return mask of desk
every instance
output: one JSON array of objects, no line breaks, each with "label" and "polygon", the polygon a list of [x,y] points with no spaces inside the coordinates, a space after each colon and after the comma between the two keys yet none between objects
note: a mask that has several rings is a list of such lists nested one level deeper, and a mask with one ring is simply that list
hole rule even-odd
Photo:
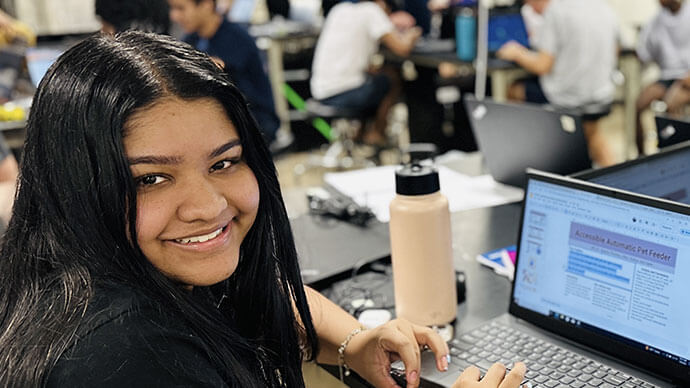
[{"label": "desk", "polygon": [[[488,73],[492,80],[491,89],[493,99],[499,102],[507,100],[507,91],[510,84],[519,78],[527,75],[528,73],[514,63],[496,58],[489,58],[487,62],[487,67]],[[419,66],[437,69],[439,64],[443,62],[450,63],[456,67],[458,75],[463,76],[470,76],[475,74],[475,63],[464,61],[459,59],[454,51],[449,51],[427,52],[417,50],[413,50],[407,59]],[[388,59],[401,61],[404,59],[399,57],[384,49],[384,54]]]},{"label": "desk", "polygon": [[[475,255],[494,249],[516,243],[521,205],[516,203],[493,207],[476,209],[452,213],[451,219],[453,238],[453,247],[454,265],[457,270],[462,270],[466,276],[466,300],[458,305],[457,318],[454,326],[455,334],[476,327],[484,321],[498,316],[508,311],[511,284],[508,279],[495,274],[491,269],[481,266],[475,259]],[[366,383],[353,375],[346,380],[349,387],[369,387]],[[326,370],[337,376],[337,367],[325,366]],[[392,279],[386,287],[392,301]]]}]

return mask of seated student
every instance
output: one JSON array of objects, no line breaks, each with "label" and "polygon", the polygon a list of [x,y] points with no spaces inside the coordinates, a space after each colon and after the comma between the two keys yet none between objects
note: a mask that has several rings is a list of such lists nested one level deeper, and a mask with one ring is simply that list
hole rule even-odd
[{"label": "seated student", "polygon": [[[507,43],[496,53],[499,58],[513,61],[538,77],[522,80],[512,85],[509,90],[509,98],[513,100],[556,105],[569,108],[584,108],[612,103],[614,91],[612,74],[617,64],[617,19],[612,9],[602,0],[525,0],[536,12],[544,15],[543,24],[537,32],[534,45],[538,51],[532,51],[513,41]],[[605,166],[616,163],[616,156],[596,125],[596,121],[585,121],[584,128],[591,156],[596,165]]]},{"label": "seated student", "polygon": [[[295,247],[271,155],[241,93],[210,58],[167,36],[130,31],[117,35],[94,35],[67,50],[49,71],[36,94],[30,115],[17,199],[0,254],[0,386],[65,387],[105,386],[120,387],[303,387],[301,364],[303,357],[350,367],[377,387],[395,385],[388,373],[392,360],[400,358],[407,365],[407,386],[418,387],[420,364],[419,346],[427,345],[435,352],[438,369],[448,368],[448,347],[433,330],[398,319],[371,330],[361,330],[358,321],[316,292],[302,285]],[[500,364],[491,368],[480,384],[478,368],[467,369],[464,386],[516,388],[524,378],[525,366],[519,362],[508,375]]]},{"label": "seated student", "polygon": [[130,29],[157,33],[168,34],[170,29],[169,9],[168,8],[167,0],[96,0],[95,5],[95,11],[97,16],[101,19],[102,27],[102,31],[108,33],[115,33]]},{"label": "seated student", "polygon": [[24,57],[28,46],[33,46],[36,42],[36,37],[32,30],[25,24],[16,20],[0,9],[0,103],[4,103],[15,98],[15,88],[25,61]]},{"label": "seated student", "polygon": [[250,104],[250,110],[259,124],[261,130],[269,143],[275,139],[276,133],[280,125],[275,109],[271,86],[254,40],[245,29],[226,20],[224,16],[216,12],[216,0],[168,0],[170,8],[170,18],[175,22],[188,34],[183,40],[213,57],[217,64],[222,67],[245,96]]},{"label": "seated student", "polygon": [[380,42],[396,54],[402,56],[408,56],[422,30],[415,26],[398,32],[389,17],[393,10],[393,0],[372,0],[355,3],[341,2],[331,9],[325,21],[316,46],[312,67],[312,77],[310,83],[312,96],[324,104],[343,107],[377,115],[374,124],[362,137],[365,142],[379,145],[385,142],[386,117],[389,109],[395,102],[399,88],[391,88],[391,78],[386,74],[369,72],[371,56],[377,51]]},{"label": "seated student", "polygon": [[660,68],[660,79],[644,88],[636,101],[637,119],[637,146],[640,154],[644,153],[644,133],[640,120],[641,113],[655,100],[662,100],[666,103],[668,112],[677,113],[690,101],[690,93],[683,86],[683,78],[690,76],[690,12],[690,5],[687,1],[677,0],[659,0],[662,7],[659,13],[644,28],[641,33],[636,51],[640,60],[644,62],[655,62]]},{"label": "seated student", "polygon": [[5,141],[4,136],[0,135],[0,224],[2,224],[0,230],[4,230],[4,226],[8,223],[10,217],[16,189],[18,174],[18,165],[16,160],[10,149]]}]

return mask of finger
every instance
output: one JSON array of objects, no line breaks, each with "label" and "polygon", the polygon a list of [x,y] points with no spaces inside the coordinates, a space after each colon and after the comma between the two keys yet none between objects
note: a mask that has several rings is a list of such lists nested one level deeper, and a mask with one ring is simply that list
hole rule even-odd
[{"label": "finger", "polygon": [[448,369],[449,357],[449,352],[448,345],[438,333],[430,328],[417,325],[413,325],[413,329],[416,341],[420,344],[428,346],[433,352],[436,358],[436,366],[439,371],[445,371]]},{"label": "finger", "polygon": [[389,330],[382,335],[379,341],[381,345],[385,350],[397,353],[405,366],[406,372],[406,378],[408,387],[413,388],[418,386],[420,365],[421,366],[418,346],[414,341],[414,337],[405,335],[401,330]]},{"label": "finger", "polygon": [[482,380],[482,382],[488,383],[488,386],[497,387],[501,382],[504,378],[506,373],[506,369],[504,365],[500,363],[494,363],[489,369]]},{"label": "finger", "polygon": [[452,388],[459,388],[464,386],[470,383],[475,383],[479,381],[480,375],[480,371],[478,367],[474,366],[469,366],[471,367],[466,368],[454,383]]},{"label": "finger", "polygon": [[523,380],[526,372],[526,365],[521,362],[516,362],[511,371],[505,377],[499,387],[500,388],[518,388]]}]

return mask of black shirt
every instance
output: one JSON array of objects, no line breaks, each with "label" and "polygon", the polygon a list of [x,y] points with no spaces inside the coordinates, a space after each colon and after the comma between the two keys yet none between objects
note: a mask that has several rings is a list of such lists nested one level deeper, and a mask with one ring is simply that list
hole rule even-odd
[{"label": "black shirt", "polygon": [[77,341],[60,358],[48,377],[47,387],[222,387],[227,386],[207,356],[203,343],[185,324],[151,300],[124,286],[111,285],[97,287],[84,319],[77,332]]}]

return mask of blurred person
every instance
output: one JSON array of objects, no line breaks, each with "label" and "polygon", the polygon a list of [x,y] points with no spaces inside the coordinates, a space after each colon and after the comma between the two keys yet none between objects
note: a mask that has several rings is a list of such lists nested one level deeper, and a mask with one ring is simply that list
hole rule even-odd
[{"label": "blurred person", "polygon": [[312,96],[324,104],[356,110],[375,115],[375,122],[360,135],[365,143],[376,145],[384,145],[386,140],[385,133],[388,112],[400,93],[401,86],[395,71],[377,71],[370,68],[370,57],[377,52],[380,42],[395,54],[404,57],[409,55],[421,33],[421,29],[413,25],[413,17],[394,11],[395,4],[390,0],[372,0],[355,3],[343,2],[336,5],[329,12],[322,29],[315,50],[310,84]]},{"label": "blurred person", "polygon": [[4,230],[4,226],[9,222],[16,189],[18,174],[18,164],[10,149],[5,141],[4,136],[0,135],[0,222],[2,230]]},{"label": "blurred person", "polygon": [[[510,86],[508,96],[511,100],[553,105],[569,108],[583,108],[606,105],[612,102],[615,89],[612,79],[612,75],[617,65],[618,37],[618,23],[615,13],[604,0],[526,0],[535,12],[544,16],[543,24],[534,43],[536,50],[531,50],[514,41],[507,42],[496,54],[499,58],[515,62],[528,71],[538,76],[521,80]],[[598,128],[597,119],[584,121],[584,130],[588,143],[591,158],[596,165],[605,166],[613,164],[617,161],[616,156]]]},{"label": "blurred person", "polygon": [[4,46],[16,41],[20,40],[26,43],[27,45],[32,46],[36,44],[36,35],[27,25],[15,19],[0,9],[0,46]]},{"label": "blurred person", "polygon": [[12,99],[23,67],[25,63],[25,56],[27,47],[36,45],[36,37],[32,30],[25,24],[15,19],[0,9],[0,103],[4,103]]},{"label": "blurred person", "polygon": [[187,35],[182,39],[197,49],[210,55],[219,66],[224,69],[233,81],[248,100],[250,110],[257,121],[268,142],[272,142],[280,125],[280,121],[276,113],[271,86],[257,47],[254,40],[244,28],[227,20],[221,13],[217,12],[215,0],[167,0],[170,7],[170,19],[179,25]]},{"label": "blurred person", "polygon": [[690,5],[687,0],[659,0],[661,8],[657,15],[642,29],[636,52],[639,59],[643,62],[654,62],[659,66],[660,72],[659,80],[645,87],[641,92],[636,102],[637,124],[636,139],[639,153],[644,154],[644,132],[640,119],[642,112],[648,108],[654,100],[661,100],[665,102],[667,111],[677,115],[690,100],[690,89],[686,87],[690,73]]},{"label": "blurred person", "polygon": [[170,24],[168,4],[166,0],[95,0],[95,10],[96,14],[101,20],[103,32],[112,34],[130,29],[164,34],[168,34],[170,29]]}]

